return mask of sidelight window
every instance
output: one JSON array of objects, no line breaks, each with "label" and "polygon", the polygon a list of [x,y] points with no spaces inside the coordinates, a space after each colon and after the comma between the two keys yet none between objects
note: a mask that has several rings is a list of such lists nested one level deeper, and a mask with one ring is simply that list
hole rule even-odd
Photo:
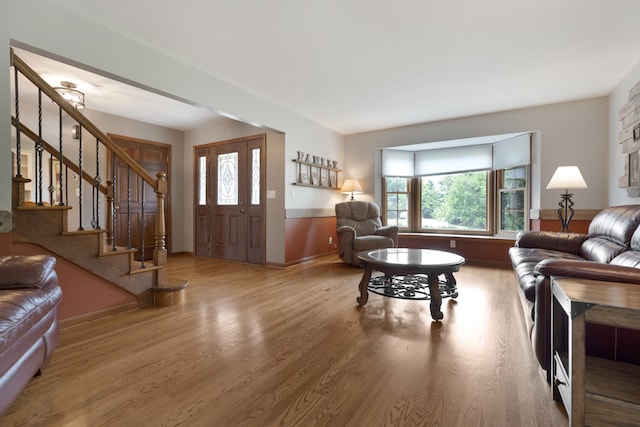
[{"label": "sidelight window", "polygon": [[207,204],[207,156],[200,156],[198,161],[199,171],[198,194],[198,205],[202,206]]}]

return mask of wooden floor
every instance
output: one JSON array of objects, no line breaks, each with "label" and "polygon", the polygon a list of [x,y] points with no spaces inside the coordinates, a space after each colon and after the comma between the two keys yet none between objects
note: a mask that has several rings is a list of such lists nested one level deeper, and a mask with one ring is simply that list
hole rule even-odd
[{"label": "wooden floor", "polygon": [[551,392],[535,360],[525,331],[511,270],[465,265],[457,275],[459,299],[443,301],[444,321],[432,323],[427,302],[395,300],[372,294],[365,308],[356,305],[357,287],[363,270],[345,265],[333,256],[281,270],[185,256],[169,258],[170,275],[191,280],[186,303],[178,307],[146,309],[62,330],[61,343],[44,375],[34,379],[0,421],[0,425],[77,426],[438,426],[561,426],[569,423],[563,409],[552,400]]}]

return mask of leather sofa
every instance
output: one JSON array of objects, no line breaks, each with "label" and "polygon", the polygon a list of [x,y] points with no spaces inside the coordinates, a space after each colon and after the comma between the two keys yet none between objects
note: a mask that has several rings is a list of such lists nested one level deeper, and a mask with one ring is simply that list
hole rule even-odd
[{"label": "leather sofa", "polygon": [[53,352],[58,345],[59,327],[57,307],[62,298],[62,292],[59,286],[57,274],[54,269],[56,262],[54,257],[44,255],[0,257],[0,415],[4,413],[34,376],[40,374],[50,359]]},{"label": "leather sofa", "polygon": [[350,201],[336,204],[335,208],[337,224],[338,250],[339,257],[346,263],[359,266],[360,262],[356,255],[361,251],[384,248],[393,248],[398,246],[398,226],[383,226],[380,217],[380,209],[376,203],[361,201]]},{"label": "leather sofa", "polygon": [[[587,234],[539,231],[519,233],[515,245],[508,251],[518,282],[518,290],[533,348],[542,369],[547,370],[547,379],[550,380],[551,353],[550,318],[551,294],[551,277],[567,277],[640,284],[640,205],[626,205],[606,208],[597,214],[591,222]],[[587,328],[587,343],[597,341],[599,337],[591,336]]]}]

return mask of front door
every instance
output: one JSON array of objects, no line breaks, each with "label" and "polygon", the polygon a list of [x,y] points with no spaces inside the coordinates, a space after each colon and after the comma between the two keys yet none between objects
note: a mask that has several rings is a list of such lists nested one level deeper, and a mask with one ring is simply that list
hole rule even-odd
[{"label": "front door", "polygon": [[255,136],[201,146],[195,148],[195,227],[196,255],[213,257],[236,261],[264,264],[265,219],[264,208],[264,147],[265,135]]}]

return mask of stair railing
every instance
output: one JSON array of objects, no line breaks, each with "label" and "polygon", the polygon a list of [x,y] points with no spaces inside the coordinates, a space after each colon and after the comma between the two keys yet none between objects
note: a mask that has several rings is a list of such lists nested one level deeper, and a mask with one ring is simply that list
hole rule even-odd
[{"label": "stair railing", "polygon": [[[22,146],[21,136],[25,136],[35,143],[35,206],[46,206],[42,193],[44,188],[48,190],[50,203],[57,198],[57,205],[62,206],[68,205],[69,171],[79,177],[79,231],[84,230],[82,218],[82,205],[83,201],[82,180],[92,185],[92,228],[96,230],[102,229],[100,222],[100,198],[104,197],[106,210],[105,221],[106,243],[115,251],[119,250],[116,244],[116,174],[114,169],[110,174],[112,179],[107,181],[106,186],[101,183],[99,149],[101,143],[112,155],[111,167],[115,169],[115,158],[126,164],[129,176],[132,171],[143,189],[146,182],[154,190],[157,200],[157,211],[153,257],[155,266],[166,266],[167,255],[166,250],[165,200],[167,189],[166,173],[158,172],[154,178],[94,124],[66,100],[20,58],[11,50],[11,65],[14,69],[15,115],[12,119],[12,124],[16,130],[16,169],[14,179],[14,207],[25,205],[25,185],[31,181],[21,175],[21,154]],[[38,88],[38,132],[31,131],[20,119],[19,82],[18,73],[20,73]],[[42,125],[42,93],[59,106],[59,133],[58,150],[44,139]],[[62,120],[63,111],[78,123],[78,165],[63,154]],[[96,173],[92,177],[83,167],[83,136],[85,132],[96,138]],[[45,187],[43,180],[43,167],[44,151],[50,155],[49,184]],[[141,223],[141,249],[144,255],[144,229],[146,225],[143,219]],[[158,283],[161,284],[166,277],[165,269],[158,272]],[[52,171],[53,158],[60,162],[60,171]],[[131,247],[130,237],[131,231],[127,230],[127,247]],[[127,200],[131,197],[129,184]]]}]

